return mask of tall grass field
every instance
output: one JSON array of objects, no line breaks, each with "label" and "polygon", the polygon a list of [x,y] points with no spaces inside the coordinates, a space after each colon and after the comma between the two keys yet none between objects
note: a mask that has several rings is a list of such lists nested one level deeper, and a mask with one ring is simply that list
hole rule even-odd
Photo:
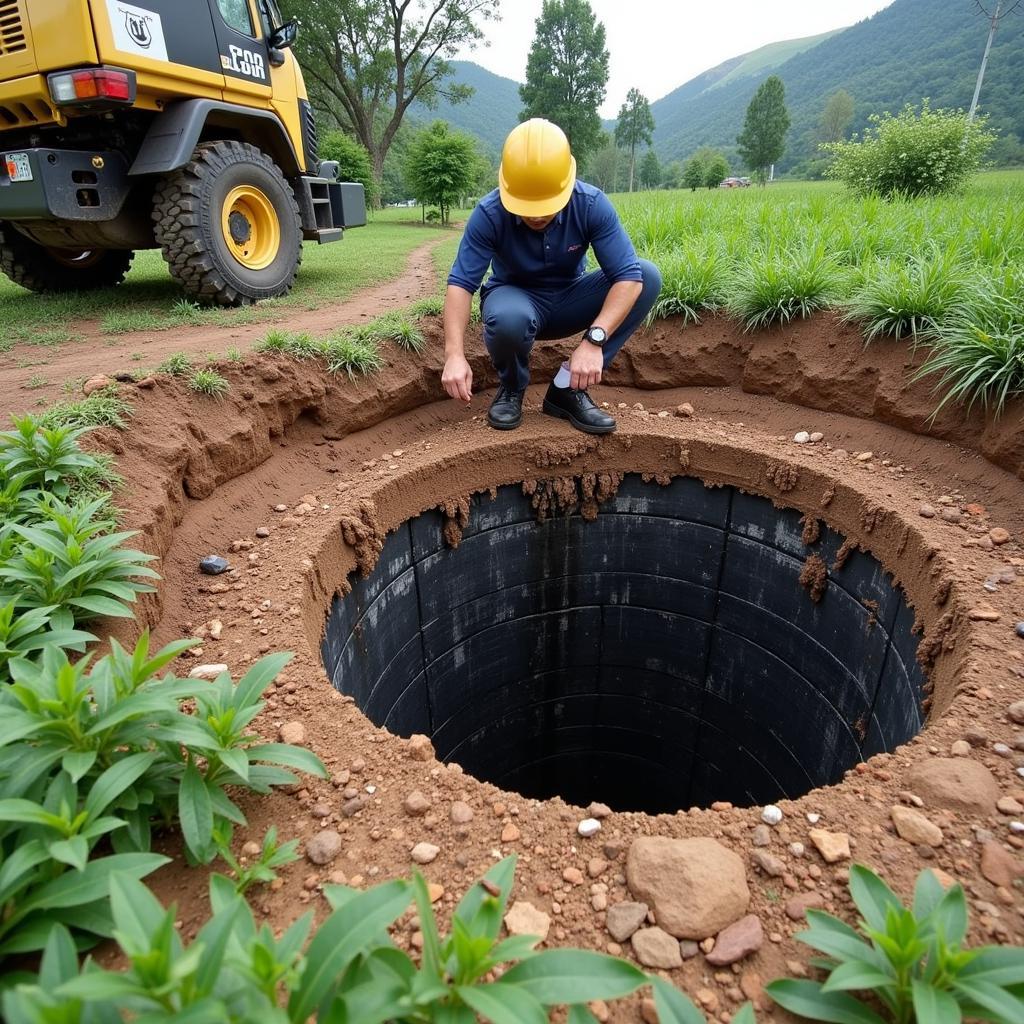
[{"label": "tall grass field", "polygon": [[715,309],[727,312],[752,330],[782,324],[826,308],[839,310],[846,319],[859,325],[867,342],[890,336],[930,349],[923,372],[937,383],[942,402],[954,400],[1001,409],[1009,397],[1024,394],[1024,171],[981,174],[962,194],[944,198],[887,201],[877,198],[855,199],[838,185],[819,183],[776,183],[766,188],[636,193],[613,197],[639,253],[659,264],[665,282],[654,317],[680,316],[693,323]]}]

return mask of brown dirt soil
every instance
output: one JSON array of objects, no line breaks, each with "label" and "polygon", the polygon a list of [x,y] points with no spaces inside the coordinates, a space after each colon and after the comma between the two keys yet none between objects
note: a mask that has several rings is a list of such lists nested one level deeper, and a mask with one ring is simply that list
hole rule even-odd
[{"label": "brown dirt soil", "polygon": [[298,307],[284,307],[268,320],[228,327],[213,324],[154,331],[142,331],[120,336],[102,333],[99,321],[82,321],[75,330],[80,340],[64,347],[51,366],[43,368],[43,376],[54,377],[45,388],[26,390],[26,383],[41,372],[38,366],[18,367],[12,357],[0,369],[0,409],[21,413],[42,399],[51,402],[61,398],[61,383],[100,374],[131,373],[138,365],[127,360],[128,350],[144,352],[146,366],[155,366],[174,353],[183,352],[197,357],[213,351],[222,355],[232,346],[247,351],[275,325],[321,337],[344,325],[358,324],[436,293],[437,277],[431,253],[443,239],[435,239],[412,250],[397,278],[357,293],[351,299],[309,310]]},{"label": "brown dirt soil", "polygon": [[[343,850],[333,865],[319,870],[304,860],[283,871],[280,886],[255,893],[254,906],[276,927],[308,908],[326,909],[318,887],[334,876],[362,886],[411,871],[410,847],[426,839],[442,851],[423,873],[446,890],[438,905],[444,919],[466,887],[504,853],[520,854],[515,895],[554,915],[550,942],[608,949],[603,911],[593,909],[591,880],[571,885],[561,875],[642,835],[713,836],[741,855],[767,939],[759,952],[731,969],[714,969],[700,954],[669,975],[691,994],[707,987],[724,1021],[742,994],[775,977],[805,970],[808,953],[792,936],[804,926],[784,913],[793,894],[816,893],[821,905],[851,919],[846,864],[825,864],[810,841],[807,814],[820,815],[819,827],[849,834],[854,858],[871,865],[907,896],[921,867],[936,867],[965,885],[972,907],[972,942],[1022,942],[1021,888],[998,888],[979,874],[980,845],[989,837],[1013,851],[1024,847],[993,806],[982,814],[923,807],[945,835],[940,848],[912,846],[895,835],[888,810],[910,799],[910,774],[969,734],[971,759],[990,768],[1002,794],[1024,801],[1019,752],[1001,757],[992,744],[1016,742],[1005,708],[1024,695],[1024,645],[1012,628],[1023,617],[1024,405],[1015,405],[997,422],[951,408],[931,423],[928,387],[906,384],[909,348],[890,342],[863,349],[859,337],[824,317],[780,331],[748,336],[719,318],[687,330],[669,321],[634,339],[597,395],[618,414],[619,430],[605,439],[587,437],[540,413],[541,384],[529,391],[523,427],[510,435],[491,431],[484,420],[489,395],[477,393],[469,410],[441,397],[439,325],[422,358],[388,347],[384,371],[354,383],[328,377],[315,365],[264,357],[221,367],[233,386],[224,402],[202,399],[169,378],[134,396],[137,408],[129,431],[99,431],[96,442],[114,452],[128,484],[118,501],[162,562],[163,586],[139,611],[161,642],[200,632],[213,617],[223,621],[223,634],[181,665],[225,661],[236,675],[267,650],[296,651],[255,727],[272,740],[286,721],[302,722],[308,746],[326,760],[334,781],[311,780],[293,793],[241,800],[250,822],[238,845],[275,824],[284,839],[331,827],[343,835]],[[664,480],[681,473],[763,494],[832,527],[879,559],[903,587],[921,625],[934,702],[925,732],[896,752],[859,765],[839,784],[781,804],[785,816],[765,849],[786,863],[781,879],[760,874],[749,859],[759,808],[698,809],[662,816],[616,812],[593,840],[575,833],[582,811],[556,800],[539,803],[479,782],[452,766],[412,758],[409,742],[372,726],[351,701],[330,687],[318,657],[326,610],[357,566],[368,567],[385,532],[424,510],[448,503],[455,517],[466,494],[529,479],[549,503],[586,473],[609,482],[628,471]],[[194,935],[204,911],[202,872],[185,867],[176,838],[163,840],[176,862],[150,879],[163,901],[178,900],[184,935]],[[198,575],[197,559],[210,552],[228,553],[235,540],[253,544],[231,556],[238,568],[216,580]],[[534,379],[544,382],[568,349],[566,342],[537,346]],[[628,898],[621,852],[601,877],[610,904]],[[479,387],[495,383],[477,331],[469,353]],[[364,809],[349,819],[339,813],[345,791],[363,793],[375,786]],[[417,788],[433,803],[427,817],[409,817],[402,800]],[[451,825],[448,810],[456,799],[468,802],[476,814],[469,826]],[[924,503],[962,510],[958,523],[919,514]],[[611,1020],[638,1020],[636,1002],[613,1005]],[[798,429],[825,433],[819,444],[793,444]],[[1010,543],[992,546],[988,529],[1008,529]],[[410,949],[414,933],[405,921],[395,940]],[[996,622],[971,618],[980,605],[999,613]],[[502,844],[501,832],[514,822],[520,838]],[[1005,581],[989,594],[982,582],[999,573]],[[327,819],[311,816],[317,802],[330,805]],[[784,1014],[766,1007],[759,1020],[783,1020]],[[692,418],[673,413],[685,401],[696,409]],[[807,846],[802,857],[788,850],[795,841]]]}]

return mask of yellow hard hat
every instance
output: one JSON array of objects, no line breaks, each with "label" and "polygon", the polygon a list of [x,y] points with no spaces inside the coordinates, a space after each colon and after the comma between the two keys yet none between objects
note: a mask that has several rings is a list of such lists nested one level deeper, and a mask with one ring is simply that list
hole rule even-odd
[{"label": "yellow hard hat", "polygon": [[526,217],[544,217],[557,213],[568,203],[576,180],[576,161],[571,153],[568,140],[561,128],[546,119],[534,118],[519,124],[508,136],[504,144],[499,172],[499,190],[502,206],[511,213]]}]

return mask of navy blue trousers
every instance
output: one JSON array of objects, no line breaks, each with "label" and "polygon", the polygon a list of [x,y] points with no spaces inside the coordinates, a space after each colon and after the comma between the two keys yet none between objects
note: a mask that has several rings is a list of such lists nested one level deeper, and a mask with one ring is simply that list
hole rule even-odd
[{"label": "navy blue trousers", "polygon": [[[600,269],[579,278],[564,288],[526,289],[511,285],[498,285],[486,291],[482,304],[485,344],[504,387],[517,391],[525,389],[529,382],[529,356],[535,341],[566,338],[583,332],[593,324],[604,304],[612,284]],[[640,259],[643,278],[642,292],[623,322],[609,338],[604,347],[604,364],[606,368],[654,306],[662,285],[661,271],[650,261]]]}]

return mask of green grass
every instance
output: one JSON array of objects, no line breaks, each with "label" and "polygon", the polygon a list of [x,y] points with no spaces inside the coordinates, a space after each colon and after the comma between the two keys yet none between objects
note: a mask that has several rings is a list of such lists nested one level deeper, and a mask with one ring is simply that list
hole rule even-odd
[{"label": "green grass", "polygon": [[82,399],[57,402],[37,417],[38,424],[47,429],[62,427],[89,427],[110,426],[122,429],[126,426],[126,418],[132,413],[132,406],[119,395],[116,388],[105,388]]},{"label": "green grass", "polygon": [[168,374],[174,376],[183,376],[189,373],[192,369],[192,365],[190,357],[187,353],[179,352],[171,355],[156,367],[156,372]]},{"label": "green grass", "polygon": [[219,398],[227,393],[230,386],[228,380],[215,370],[211,368],[204,368],[195,371],[189,381],[189,386],[192,391],[205,396]]},{"label": "green grass", "polygon": [[20,343],[29,344],[34,333],[45,331],[72,341],[80,320],[99,320],[101,332],[114,336],[144,330],[170,330],[184,325],[205,324],[224,326],[266,322],[285,317],[289,309],[313,309],[343,300],[361,289],[396,278],[412,250],[435,239],[457,242],[457,230],[398,223],[396,218],[382,217],[365,227],[347,231],[342,242],[321,246],[305,243],[302,266],[289,296],[238,309],[201,308],[189,301],[171,278],[158,250],[139,251],[123,286],[91,292],[41,296],[31,293],[0,276],[0,327],[0,353]]},{"label": "green grass", "polygon": [[335,374],[345,373],[351,380],[379,369],[383,364],[376,338],[370,333],[354,331],[352,332],[340,332],[328,338],[324,351],[328,371]]}]

